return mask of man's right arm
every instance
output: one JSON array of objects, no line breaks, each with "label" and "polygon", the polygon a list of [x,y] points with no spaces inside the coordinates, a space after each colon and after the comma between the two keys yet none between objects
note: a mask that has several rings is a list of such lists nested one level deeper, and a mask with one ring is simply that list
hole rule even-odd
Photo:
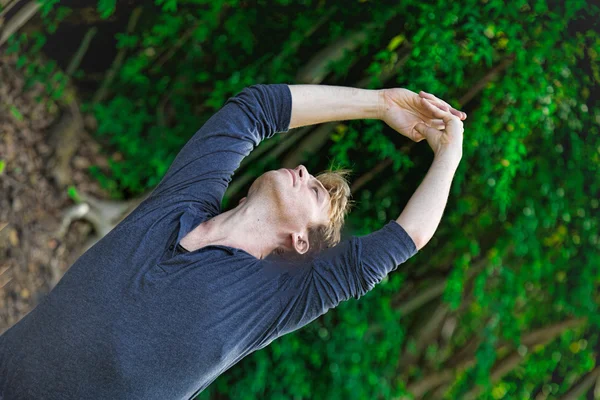
[{"label": "man's right arm", "polygon": [[[423,105],[431,111],[435,117],[444,120],[444,130],[438,130],[420,123],[415,126],[416,130],[425,137],[434,153],[434,160],[425,177],[396,221],[401,225],[413,240],[418,250],[425,246],[433,236],[439,224],[446,205],[452,180],[462,157],[463,129],[463,124],[461,120],[448,111],[444,111],[436,107],[430,102],[423,98]],[[442,102],[433,95],[426,94],[434,102]]]},{"label": "man's right arm", "polygon": [[452,180],[460,160],[455,157],[440,156],[435,158],[425,177],[397,219],[396,222],[402,226],[413,240],[418,250],[425,246],[433,236],[441,220],[447,201]]}]

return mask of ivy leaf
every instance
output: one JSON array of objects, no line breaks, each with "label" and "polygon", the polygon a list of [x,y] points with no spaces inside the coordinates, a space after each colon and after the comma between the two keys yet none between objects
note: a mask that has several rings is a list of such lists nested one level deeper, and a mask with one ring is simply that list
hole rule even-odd
[{"label": "ivy leaf", "polygon": [[50,12],[53,8],[55,4],[56,4],[60,1],[58,0],[42,0],[40,1],[41,5],[40,13],[42,17],[47,17]]},{"label": "ivy leaf", "polygon": [[162,7],[163,11],[170,12],[176,12],[177,10],[177,0],[156,0],[156,5],[162,5]]},{"label": "ivy leaf", "polygon": [[99,0],[98,5],[98,10],[102,19],[105,19],[111,16],[114,12],[116,8],[116,0]]}]

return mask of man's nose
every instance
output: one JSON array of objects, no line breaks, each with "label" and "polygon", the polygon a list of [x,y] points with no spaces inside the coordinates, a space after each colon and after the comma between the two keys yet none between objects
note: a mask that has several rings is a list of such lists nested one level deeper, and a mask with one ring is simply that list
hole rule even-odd
[{"label": "man's nose", "polygon": [[307,170],[303,165],[299,165],[296,169],[300,178],[302,181],[306,179],[309,175],[308,171]]}]

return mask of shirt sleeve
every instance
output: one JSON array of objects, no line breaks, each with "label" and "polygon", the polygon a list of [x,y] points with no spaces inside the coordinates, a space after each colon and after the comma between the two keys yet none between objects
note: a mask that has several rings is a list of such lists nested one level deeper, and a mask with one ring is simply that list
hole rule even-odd
[{"label": "shirt sleeve", "polygon": [[354,237],[342,241],[335,246],[322,252],[309,261],[304,262],[299,265],[290,265],[283,274],[280,284],[280,291],[283,310],[278,336],[294,331],[306,325],[343,301],[353,298],[358,299],[372,289],[390,272],[396,270],[398,266],[417,253],[416,245],[401,225],[391,219],[383,228],[361,237]]},{"label": "shirt sleeve", "polygon": [[238,94],[229,98],[221,109],[210,117],[183,147],[176,157],[165,175],[150,196],[163,196],[180,195],[193,201],[198,201],[209,211],[216,214],[220,212],[222,198],[231,180],[233,174],[243,159],[263,140],[272,137],[275,133],[288,131],[291,118],[292,99],[291,92],[287,84],[257,84],[245,88]]}]

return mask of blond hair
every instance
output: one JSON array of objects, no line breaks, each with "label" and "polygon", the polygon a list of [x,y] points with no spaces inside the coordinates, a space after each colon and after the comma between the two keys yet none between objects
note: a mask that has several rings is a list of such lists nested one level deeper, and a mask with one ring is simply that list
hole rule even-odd
[{"label": "blond hair", "polygon": [[[346,177],[353,172],[349,169],[343,169],[333,170],[329,169],[318,174],[314,177],[321,182],[330,195],[330,205],[328,219],[328,223],[325,225],[309,226],[308,232],[309,251],[303,255],[291,254],[286,254],[285,258],[302,258],[308,255],[313,255],[327,248],[332,247],[339,243],[341,239],[341,232],[346,216],[355,202],[350,200],[351,192],[349,183]],[[274,253],[280,255],[284,255],[283,249],[276,249]]]}]

